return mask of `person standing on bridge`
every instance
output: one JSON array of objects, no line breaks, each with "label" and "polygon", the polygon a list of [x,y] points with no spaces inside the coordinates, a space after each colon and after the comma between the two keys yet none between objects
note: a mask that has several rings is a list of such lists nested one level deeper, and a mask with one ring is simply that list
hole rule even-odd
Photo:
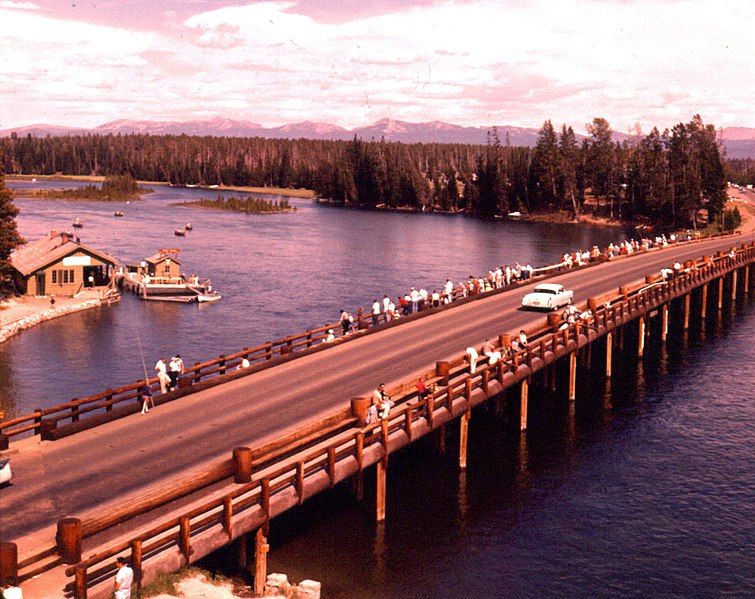
[{"label": "person standing on bridge", "polygon": [[476,349],[472,346],[466,348],[465,352],[465,356],[470,365],[470,374],[474,374],[476,371],[476,367],[479,355]]},{"label": "person standing on bridge", "polygon": [[379,300],[376,298],[373,303],[371,310],[372,326],[376,328],[379,324],[379,318],[381,307]]},{"label": "person standing on bridge", "polygon": [[374,391],[372,399],[373,406],[377,408],[378,416],[383,420],[387,418],[391,407],[395,405],[385,390],[384,383],[380,383],[375,391]]},{"label": "person standing on bridge", "polygon": [[22,591],[18,585],[18,581],[16,577],[12,575],[7,578],[7,587],[2,591],[2,595],[3,599],[23,599],[23,595]]},{"label": "person standing on bridge", "polygon": [[183,373],[184,367],[182,359],[181,360],[180,355],[177,354],[171,358],[168,368],[168,374],[170,378],[170,389],[173,390],[177,389],[178,385],[178,379],[180,374]]},{"label": "person standing on bridge", "polygon": [[167,360],[164,358],[160,358],[155,365],[155,369],[160,386],[161,393],[166,393],[167,388],[170,384],[171,380],[167,373]]},{"label": "person standing on bridge", "polygon": [[116,560],[116,565],[118,569],[115,576],[114,587],[114,599],[130,599],[131,595],[131,589],[133,582],[134,574],[132,569],[127,564],[125,558],[119,556]]},{"label": "person standing on bridge", "polygon": [[343,335],[350,334],[353,320],[349,313],[345,309],[341,309],[340,316],[339,320],[343,331]]}]

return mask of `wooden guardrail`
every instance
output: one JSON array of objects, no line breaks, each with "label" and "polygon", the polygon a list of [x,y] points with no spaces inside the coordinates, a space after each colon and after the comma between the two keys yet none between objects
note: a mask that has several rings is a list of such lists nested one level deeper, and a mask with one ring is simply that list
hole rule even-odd
[{"label": "wooden guardrail", "polygon": [[234,490],[173,518],[167,519],[151,529],[126,541],[118,543],[67,568],[66,575],[75,577],[65,590],[77,599],[86,597],[88,587],[113,575],[115,556],[128,553],[139,584],[145,561],[167,550],[178,550],[186,563],[190,563],[194,538],[212,529],[221,530],[229,540],[234,537],[234,519],[240,517],[254,520],[254,528],[266,523],[276,514],[271,508],[271,501],[281,497],[282,512],[291,502],[285,499],[293,494],[297,503],[305,501],[308,481],[323,480],[330,486],[379,460],[385,460],[390,452],[469,410],[489,396],[527,377],[562,356],[583,346],[609,331],[755,259],[755,244],[706,261],[696,261],[676,278],[621,291],[603,303],[588,306],[589,316],[565,327],[549,324],[541,325],[527,331],[529,339],[527,347],[513,353],[503,346],[507,336],[499,335],[499,349],[503,350],[504,358],[491,366],[485,356],[481,356],[474,374],[461,356],[428,374],[428,384],[435,388],[422,399],[411,383],[404,384],[392,398],[397,402],[388,419],[323,438],[318,445],[291,456],[278,467],[271,466],[258,473],[252,481],[238,486]]}]

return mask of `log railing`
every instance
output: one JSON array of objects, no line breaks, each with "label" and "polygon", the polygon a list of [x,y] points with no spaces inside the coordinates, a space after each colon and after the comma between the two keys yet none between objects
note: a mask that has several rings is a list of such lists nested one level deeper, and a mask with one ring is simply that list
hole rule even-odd
[{"label": "log railing", "polygon": [[[222,530],[231,541],[235,517],[253,514],[254,527],[266,524],[271,517],[271,501],[285,492],[294,492],[299,504],[306,498],[307,483],[319,475],[326,475],[329,487],[339,481],[338,472],[359,471],[387,456],[391,449],[389,441],[399,439],[405,444],[467,411],[493,394],[540,369],[563,354],[571,352],[613,329],[689,292],[695,288],[755,260],[755,244],[734,251],[734,255],[720,255],[712,259],[690,263],[684,272],[672,280],[648,283],[630,290],[622,287],[619,294],[585,306],[589,316],[565,327],[546,324],[527,331],[529,342],[527,347],[516,352],[504,352],[504,358],[493,366],[482,355],[473,374],[462,356],[453,360],[447,373],[427,372],[428,386],[434,388],[425,398],[420,398],[411,383],[405,383],[393,397],[397,405],[391,409],[388,419],[340,433],[316,446],[289,457],[280,467],[271,466],[260,471],[252,481],[177,517],[166,520],[148,531],[110,547],[66,569],[66,575],[74,578],[65,589],[76,598],[86,597],[87,588],[112,576],[115,570],[114,557],[127,553],[139,580],[144,569],[144,560],[170,549],[179,549],[186,564],[191,561],[193,538],[215,527]],[[369,452],[373,457],[370,462],[365,457]],[[497,388],[491,393],[489,388],[495,384]],[[339,464],[351,467],[339,469]]]}]

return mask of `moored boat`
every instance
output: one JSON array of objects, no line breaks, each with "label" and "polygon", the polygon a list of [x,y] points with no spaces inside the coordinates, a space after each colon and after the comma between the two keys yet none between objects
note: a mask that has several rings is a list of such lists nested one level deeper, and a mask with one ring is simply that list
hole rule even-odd
[{"label": "moored boat", "polygon": [[185,236],[186,232],[187,231],[183,228],[177,228],[176,230],[175,228],[174,234],[177,236]]},{"label": "moored boat", "polygon": [[189,231],[193,230],[193,226],[191,222],[187,222],[184,228],[187,231]]},{"label": "moored boat", "polygon": [[72,225],[74,228],[81,228],[83,227],[83,223],[79,217],[76,217],[73,222]]},{"label": "moored boat", "polygon": [[122,217],[124,216],[124,212],[122,211],[116,211],[115,213],[114,211],[114,216],[117,217]]}]

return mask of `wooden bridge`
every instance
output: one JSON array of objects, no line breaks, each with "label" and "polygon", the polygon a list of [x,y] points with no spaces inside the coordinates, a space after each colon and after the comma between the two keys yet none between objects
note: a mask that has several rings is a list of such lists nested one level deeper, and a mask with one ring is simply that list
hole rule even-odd
[{"label": "wooden bridge", "polygon": [[[233,541],[256,567],[255,585],[264,583],[268,530],[273,517],[348,478],[361,496],[363,472],[374,469],[377,483],[376,519],[386,518],[385,494],[389,454],[433,431],[459,426],[459,466],[464,468],[472,407],[499,398],[505,390],[516,389],[520,428],[527,429],[529,387],[535,374],[552,386],[563,370],[568,399],[575,402],[579,351],[605,356],[605,375],[610,378],[615,346],[625,346],[624,333],[636,330],[634,350],[642,357],[650,319],[658,318],[660,334],[665,341],[673,306],[680,328],[690,327],[693,302],[701,320],[750,292],[755,236],[699,241],[635,255],[560,275],[558,281],[573,289],[590,316],[564,328],[557,318],[518,311],[522,292],[494,293],[342,343],[250,373],[217,373],[218,382],[142,416],[125,417],[56,441],[22,440],[11,445],[16,482],[0,492],[0,579],[19,573],[27,597],[59,597],[65,585],[69,596],[98,597],[110,594],[115,555],[128,555],[132,561],[140,585],[149,582],[158,572],[178,569]],[[484,357],[473,373],[462,356],[463,348],[490,338],[506,350],[512,333],[527,328],[529,345],[491,366]],[[367,425],[364,420],[370,392],[383,381],[397,402],[387,420]],[[673,280],[661,281],[658,272],[679,260],[685,270]],[[422,374],[436,387],[426,398],[419,397],[413,383]]]}]

